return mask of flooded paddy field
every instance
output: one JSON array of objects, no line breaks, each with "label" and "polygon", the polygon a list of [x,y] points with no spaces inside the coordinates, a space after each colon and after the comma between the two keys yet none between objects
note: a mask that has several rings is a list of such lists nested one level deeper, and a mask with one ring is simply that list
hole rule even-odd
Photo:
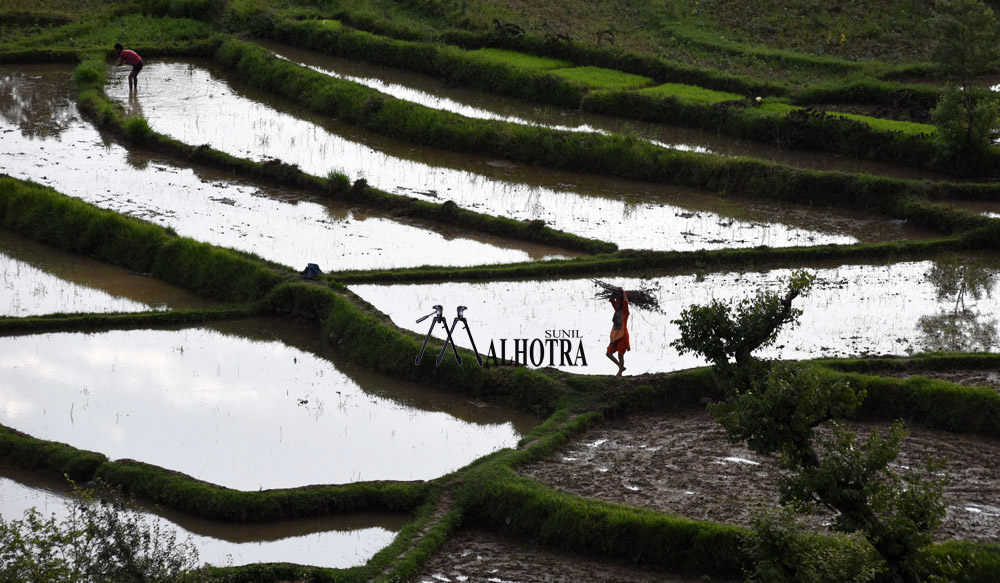
[{"label": "flooded paddy field", "polygon": [[533,104],[467,87],[448,85],[440,79],[418,73],[340,58],[268,40],[256,40],[258,44],[280,57],[323,73],[358,83],[397,98],[468,117],[499,120],[563,130],[612,134],[634,135],[667,148],[708,153],[724,156],[757,158],[804,169],[865,173],[913,179],[942,179],[940,175],[917,169],[804,151],[791,151],[760,143],[731,138],[707,131],[637,121]]},{"label": "flooded paddy field", "polygon": [[[615,564],[591,559],[585,556],[548,551],[488,532],[476,530],[464,530],[449,538],[412,580],[416,583],[461,583],[466,581],[508,583],[539,583],[585,581],[601,581],[611,583],[693,583],[707,580],[699,577],[686,577],[665,573],[661,570],[637,567],[633,564]],[[723,579],[711,578],[720,583],[728,583]]]},{"label": "flooded paddy field", "polygon": [[288,320],[267,319],[230,322],[195,328],[46,334],[0,337],[0,423],[40,439],[67,443],[77,448],[100,452],[112,459],[130,458],[187,474],[200,480],[236,489],[251,490],[378,480],[427,480],[440,477],[500,448],[513,447],[538,419],[371,373],[356,375],[319,338],[319,330]]},{"label": "flooded paddy field", "polygon": [[[706,412],[685,412],[635,416],[591,429],[547,458],[520,468],[521,475],[534,478],[557,490],[691,518],[748,526],[754,511],[778,504],[778,469],[773,459],[753,453],[742,444],[729,444],[721,426]],[[948,514],[934,537],[938,540],[954,539],[1000,543],[1000,463],[1000,442],[909,426],[909,436],[903,441],[896,467],[922,468],[928,457],[944,462],[943,473],[951,477],[943,492]],[[848,427],[862,437],[877,429],[884,433],[888,424],[852,423]],[[814,527],[819,528],[828,517],[814,517]]]},{"label": "flooded paddy field", "polygon": [[386,191],[441,202],[448,200],[471,210],[521,220],[542,220],[554,228],[618,244],[622,248],[681,250],[735,247],[843,244],[865,241],[885,241],[932,236],[929,232],[912,228],[902,221],[878,219],[851,212],[784,205],[767,201],[734,200],[683,188],[536,167],[483,157],[443,151],[393,140],[313,114],[269,94],[237,85],[209,62],[150,62],[144,69],[138,96],[128,97],[124,70],[109,71],[108,94],[147,118],[152,128],[188,144],[206,144],[231,154],[260,161],[276,158],[323,177],[333,170]]},{"label": "flooded paddy field", "polygon": [[255,253],[267,259],[300,269],[313,262],[325,270],[400,267],[426,265],[466,265],[523,261],[554,256],[572,256],[560,250],[473,233],[452,227],[388,219],[361,208],[234,180],[225,174],[201,168],[184,167],[146,154],[135,153],[103,138],[91,125],[81,119],[72,100],[71,68],[59,66],[36,66],[20,69],[0,67],[0,167],[5,174],[37,182],[98,206],[174,228],[181,235],[211,244]]},{"label": "flooded paddy field", "polygon": [[[844,265],[810,269],[817,277],[810,293],[795,303],[803,311],[798,328],[782,330],[776,345],[761,351],[762,357],[792,359],[890,354],[899,355],[930,350],[997,350],[996,326],[1000,310],[1000,256],[989,256],[873,265]],[[429,321],[414,322],[438,304],[445,306],[445,318],[451,323],[456,305],[464,305],[476,348],[485,356],[493,343],[498,360],[504,345],[508,360],[514,360],[516,338],[524,345],[538,338],[537,349],[525,350],[519,361],[534,366],[551,366],[581,374],[613,374],[617,369],[605,356],[613,311],[608,302],[592,299],[597,288],[588,278],[546,280],[351,286],[352,290],[391,317],[397,326],[426,335]],[[627,375],[672,371],[708,364],[692,354],[680,356],[670,344],[680,333],[672,323],[688,305],[748,298],[765,289],[783,293],[783,285],[794,269],[776,269],[767,271],[668,275],[608,279],[610,283],[629,289],[656,286],[663,314],[633,310],[628,323],[632,350],[626,354]],[[956,304],[958,288],[948,282],[961,282],[978,280],[980,300],[968,293]],[[562,359],[559,339],[546,345],[547,338],[563,338],[569,342],[571,358]],[[472,348],[467,335],[459,326],[453,337],[459,346]],[[586,355],[586,366],[576,357],[581,345]],[[434,328],[434,337],[445,338],[441,326]],[[962,264],[975,271],[962,271]]]},{"label": "flooded paddy field", "polygon": [[173,309],[198,309],[211,307],[215,304],[196,295],[148,276],[132,272],[74,254],[63,252],[4,231],[0,230],[0,317],[20,317],[55,313],[132,312]]},{"label": "flooded paddy field", "polygon": [[[228,523],[197,518],[184,514],[140,505],[136,508],[147,523],[159,523],[162,529],[176,533],[177,542],[191,541],[198,551],[200,562],[216,566],[241,565],[263,562],[283,562],[337,568],[347,568],[364,564],[377,552],[392,542],[407,520],[407,516],[383,513],[365,513],[256,524]],[[26,509],[34,507],[45,517],[53,516],[60,521],[69,517],[69,507],[74,499],[68,484],[42,478],[28,472],[0,467],[0,515],[6,520],[20,519]]]}]

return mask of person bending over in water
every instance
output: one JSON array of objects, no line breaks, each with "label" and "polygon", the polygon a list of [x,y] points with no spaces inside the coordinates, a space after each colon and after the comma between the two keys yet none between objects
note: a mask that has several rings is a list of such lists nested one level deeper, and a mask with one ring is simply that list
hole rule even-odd
[{"label": "person bending over in water", "polygon": [[629,335],[627,327],[627,321],[629,316],[628,293],[622,288],[622,299],[609,299],[614,309],[613,324],[610,336],[610,343],[607,348],[606,356],[620,368],[615,378],[621,378],[622,374],[626,369],[624,362],[624,353],[630,349]]},{"label": "person bending over in water", "polygon": [[143,61],[139,55],[134,51],[128,49],[124,49],[122,44],[117,43],[113,46],[120,56],[118,64],[119,66],[125,63],[132,66],[132,70],[128,76],[129,88],[130,93],[137,90],[137,76],[143,67]]}]

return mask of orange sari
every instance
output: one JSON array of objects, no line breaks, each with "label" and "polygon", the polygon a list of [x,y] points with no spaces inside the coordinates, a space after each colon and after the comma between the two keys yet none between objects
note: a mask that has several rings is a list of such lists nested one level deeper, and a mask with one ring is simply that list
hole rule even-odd
[{"label": "orange sari", "polygon": [[629,313],[628,303],[627,299],[623,300],[615,300],[610,300],[615,311],[613,318],[613,324],[610,336],[610,343],[607,348],[607,353],[611,353],[615,352],[622,354],[630,349],[629,332],[628,334],[627,324]]}]

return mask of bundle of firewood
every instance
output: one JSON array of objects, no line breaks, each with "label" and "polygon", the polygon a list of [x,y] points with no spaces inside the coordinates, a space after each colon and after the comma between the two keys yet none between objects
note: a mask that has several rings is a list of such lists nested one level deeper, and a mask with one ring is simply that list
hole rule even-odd
[{"label": "bundle of firewood", "polygon": [[593,283],[598,287],[598,291],[594,294],[594,299],[609,300],[611,299],[620,300],[624,297],[624,292],[627,292],[630,307],[656,312],[662,311],[660,306],[658,296],[659,286],[644,286],[636,290],[624,290],[620,286],[615,286],[604,281],[596,279],[592,279]]}]

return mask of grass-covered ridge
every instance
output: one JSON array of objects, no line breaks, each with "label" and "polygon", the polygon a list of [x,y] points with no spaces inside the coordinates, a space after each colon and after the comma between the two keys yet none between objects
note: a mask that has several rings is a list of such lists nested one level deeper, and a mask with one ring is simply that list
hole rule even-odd
[{"label": "grass-covered ridge", "polygon": [[[941,91],[927,82],[940,74],[925,62],[927,4],[891,1],[859,11],[860,2],[829,4],[767,0],[768,13],[751,13],[744,1],[597,2],[560,0],[520,4],[448,0],[151,0],[68,3],[64,0],[14,1],[0,8],[0,62],[81,62],[75,74],[84,116],[129,148],[153,150],[256,178],[393,212],[592,253],[577,260],[450,269],[428,268],[330,273],[317,282],[303,282],[292,269],[180,237],[166,229],[91,207],[35,184],[0,176],[0,226],[62,248],[154,275],[230,304],[217,310],[147,314],[70,314],[0,319],[4,333],[175,325],[255,315],[308,314],[321,322],[324,340],[345,346],[353,364],[492,403],[512,406],[545,418],[515,451],[500,451],[437,481],[326,485],[282,491],[236,492],[145,464],[116,460],[0,428],[0,460],[57,476],[101,477],[147,500],[217,519],[255,521],[376,509],[409,512],[414,520],[394,542],[363,567],[343,570],[305,569],[289,564],[215,569],[218,580],[262,582],[296,580],[366,582],[410,579],[453,533],[464,527],[483,527],[551,548],[698,576],[739,577],[747,559],[740,545],[746,530],[560,494],[516,473],[520,463],[546,457],[590,427],[635,413],[701,408],[720,393],[707,369],[654,376],[624,387],[608,379],[526,369],[412,365],[422,337],[400,329],[349,290],[350,283],[533,278],[631,273],[668,268],[687,270],[743,269],[769,265],[803,266],[822,261],[898,260],[961,250],[1000,249],[1000,221],[949,208],[951,199],[999,200],[1000,190],[993,181],[933,183],[797,170],[760,162],[660,151],[631,138],[578,136],[442,114],[286,64],[238,37],[266,36],[322,52],[429,73],[448,83],[477,87],[544,104],[702,128],[750,140],[780,140],[784,146],[948,171],[950,162],[936,159],[926,118]],[[765,197],[859,210],[937,229],[938,239],[878,244],[682,253],[630,251],[526,223],[390,195],[341,176],[313,177],[286,163],[260,164],[161,136],[141,118],[128,118],[103,92],[105,70],[117,40],[136,47],[145,56],[189,55],[211,57],[259,88],[288,97],[320,113],[407,140],[572,169],[692,186],[730,196]],[[922,378],[894,379],[879,373],[999,367],[994,354],[819,362],[830,379],[850,382],[868,393],[858,417],[876,420],[904,419],[913,424],[1000,440],[1000,404],[995,391]],[[1000,580],[1000,546],[956,543],[932,546],[932,554],[963,564],[960,581],[983,583]],[[844,541],[827,538],[832,553]]]}]

